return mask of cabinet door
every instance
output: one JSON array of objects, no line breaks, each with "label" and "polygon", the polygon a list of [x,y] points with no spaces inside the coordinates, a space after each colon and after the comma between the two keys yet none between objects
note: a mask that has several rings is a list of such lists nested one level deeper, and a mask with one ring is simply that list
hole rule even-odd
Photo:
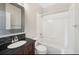
[{"label": "cabinet door", "polygon": [[16,51],[16,55],[24,55],[24,49],[19,50],[17,53]]},{"label": "cabinet door", "polygon": [[35,44],[33,43],[29,46],[28,51],[29,49],[29,54],[34,55],[35,53]]},{"label": "cabinet door", "polygon": [[20,50],[15,54],[20,55],[34,55],[35,53],[35,43],[32,43],[27,46],[28,45],[26,45]]},{"label": "cabinet door", "polygon": [[27,55],[34,55],[35,53],[34,43],[31,44],[26,47],[25,46],[24,54]]}]

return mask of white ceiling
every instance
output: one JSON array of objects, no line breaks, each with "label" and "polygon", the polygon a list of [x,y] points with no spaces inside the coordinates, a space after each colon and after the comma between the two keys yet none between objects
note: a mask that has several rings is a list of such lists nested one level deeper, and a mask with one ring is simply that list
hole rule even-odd
[{"label": "white ceiling", "polygon": [[29,3],[28,6],[29,4],[30,8],[34,8],[34,10],[36,10],[37,12],[37,10],[41,12],[42,13],[54,13],[58,12],[65,11],[69,10],[70,4],[71,3]]},{"label": "white ceiling", "polygon": [[46,8],[50,6],[57,4],[55,3],[39,3],[39,4],[42,8]]}]

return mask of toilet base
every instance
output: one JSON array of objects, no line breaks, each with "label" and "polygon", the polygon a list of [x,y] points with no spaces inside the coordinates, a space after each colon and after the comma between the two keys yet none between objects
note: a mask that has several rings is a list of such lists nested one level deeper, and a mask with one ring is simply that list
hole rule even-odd
[{"label": "toilet base", "polygon": [[35,48],[35,54],[47,54],[47,47],[43,45],[37,45]]}]

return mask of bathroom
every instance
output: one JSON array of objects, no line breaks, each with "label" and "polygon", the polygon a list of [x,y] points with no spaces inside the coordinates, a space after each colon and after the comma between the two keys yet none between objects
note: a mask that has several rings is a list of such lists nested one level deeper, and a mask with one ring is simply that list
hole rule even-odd
[{"label": "bathroom", "polygon": [[79,16],[79,3],[0,3],[0,55],[52,55],[75,54],[79,54],[79,40],[78,42],[79,35],[78,37],[79,33],[79,29],[78,31],[79,24],[78,19],[79,19],[78,14]]}]

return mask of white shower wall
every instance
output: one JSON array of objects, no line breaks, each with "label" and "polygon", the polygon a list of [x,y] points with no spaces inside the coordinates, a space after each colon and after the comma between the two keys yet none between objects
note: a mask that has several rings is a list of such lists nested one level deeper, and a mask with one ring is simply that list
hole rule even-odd
[{"label": "white shower wall", "polygon": [[[66,31],[67,27],[66,29],[67,25],[67,19],[69,18],[68,13],[69,12],[61,12],[63,13],[53,14],[43,16],[42,21],[43,21],[42,24],[43,22],[42,29],[43,38],[46,38],[48,43],[51,43],[52,45],[53,47],[53,45],[62,49],[65,48],[65,36],[66,38],[65,34],[67,33],[65,33],[67,30]],[[45,39],[45,41],[46,41],[46,40]]]},{"label": "white shower wall", "polygon": [[[58,53],[57,52],[53,50],[57,50],[59,55],[59,53],[61,53],[65,54],[65,53],[69,54],[73,53],[74,49],[74,28],[73,25],[74,25],[73,21],[74,23],[73,18],[73,10],[71,7],[71,9],[66,11],[54,14],[51,14],[40,16],[41,18],[40,17],[41,22],[40,20],[41,23],[37,24],[39,25],[38,28],[39,30],[40,28],[39,33],[40,34],[41,33],[42,34],[41,37],[43,37],[39,39],[43,40],[41,42],[46,45],[48,46],[48,48],[49,54],[53,54],[53,52],[56,53],[54,52]],[[52,48],[49,48],[50,47]]]}]

